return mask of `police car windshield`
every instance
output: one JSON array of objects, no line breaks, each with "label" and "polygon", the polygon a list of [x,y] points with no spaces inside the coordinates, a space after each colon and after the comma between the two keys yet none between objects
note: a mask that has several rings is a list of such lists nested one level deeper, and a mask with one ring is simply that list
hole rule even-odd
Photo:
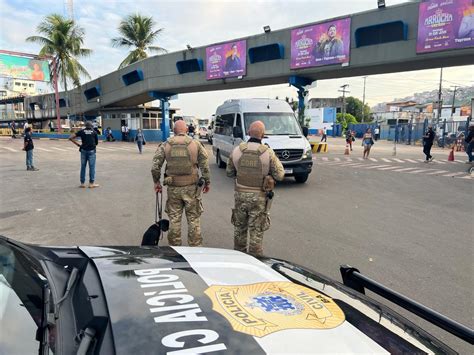
[{"label": "police car windshield", "polygon": [[262,121],[265,126],[265,135],[302,135],[301,130],[297,122],[295,117],[293,113],[265,112],[259,112],[257,113],[244,113],[245,132],[247,132],[251,124],[256,121]]}]

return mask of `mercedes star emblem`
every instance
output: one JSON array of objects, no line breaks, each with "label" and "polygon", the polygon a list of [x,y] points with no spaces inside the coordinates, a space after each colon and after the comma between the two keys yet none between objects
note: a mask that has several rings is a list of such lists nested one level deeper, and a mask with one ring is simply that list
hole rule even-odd
[{"label": "mercedes star emblem", "polygon": [[285,160],[289,159],[290,155],[290,152],[288,150],[284,150],[281,154],[282,158]]}]

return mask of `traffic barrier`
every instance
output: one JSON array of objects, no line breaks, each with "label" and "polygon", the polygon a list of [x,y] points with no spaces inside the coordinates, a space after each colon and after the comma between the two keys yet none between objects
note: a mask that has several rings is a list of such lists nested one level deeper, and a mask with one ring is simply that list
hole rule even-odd
[{"label": "traffic barrier", "polygon": [[450,152],[448,157],[448,161],[452,161],[456,160],[454,158],[454,146],[453,146]]},{"label": "traffic barrier", "polygon": [[311,147],[312,149],[312,153],[327,153],[328,151],[328,144],[326,143],[314,142],[310,142]]},{"label": "traffic barrier", "polygon": [[349,145],[347,142],[346,145],[344,155],[350,155]]}]

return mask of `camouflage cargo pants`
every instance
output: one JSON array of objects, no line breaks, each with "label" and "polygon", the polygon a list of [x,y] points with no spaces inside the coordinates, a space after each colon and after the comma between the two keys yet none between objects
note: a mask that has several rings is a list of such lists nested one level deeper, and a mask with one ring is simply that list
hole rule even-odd
[{"label": "camouflage cargo pants", "polygon": [[196,185],[188,185],[190,186],[178,187],[168,186],[167,191],[167,200],[165,210],[170,221],[170,226],[168,234],[168,243],[172,246],[182,246],[181,229],[181,221],[184,208],[188,225],[188,245],[193,247],[202,246],[202,241],[200,225],[200,217],[203,211],[202,202],[200,194],[196,192]]},{"label": "camouflage cargo pants", "polygon": [[235,207],[232,211],[232,223],[234,226],[234,249],[254,255],[258,256],[263,254],[263,237],[264,231],[268,230],[270,226],[270,220],[268,215],[265,211],[266,199],[262,195],[257,193],[235,192]]}]

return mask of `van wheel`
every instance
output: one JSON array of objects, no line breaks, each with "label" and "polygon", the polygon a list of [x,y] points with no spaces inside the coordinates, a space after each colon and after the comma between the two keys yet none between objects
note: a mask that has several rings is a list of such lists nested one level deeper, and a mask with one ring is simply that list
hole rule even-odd
[{"label": "van wheel", "polygon": [[307,174],[298,174],[294,176],[296,182],[299,183],[305,183],[307,180],[309,176],[309,174],[305,173]]},{"label": "van wheel", "polygon": [[220,155],[220,154],[219,150],[216,155],[216,164],[217,164],[219,168],[222,168],[220,169],[226,168],[226,163],[223,162]]}]

